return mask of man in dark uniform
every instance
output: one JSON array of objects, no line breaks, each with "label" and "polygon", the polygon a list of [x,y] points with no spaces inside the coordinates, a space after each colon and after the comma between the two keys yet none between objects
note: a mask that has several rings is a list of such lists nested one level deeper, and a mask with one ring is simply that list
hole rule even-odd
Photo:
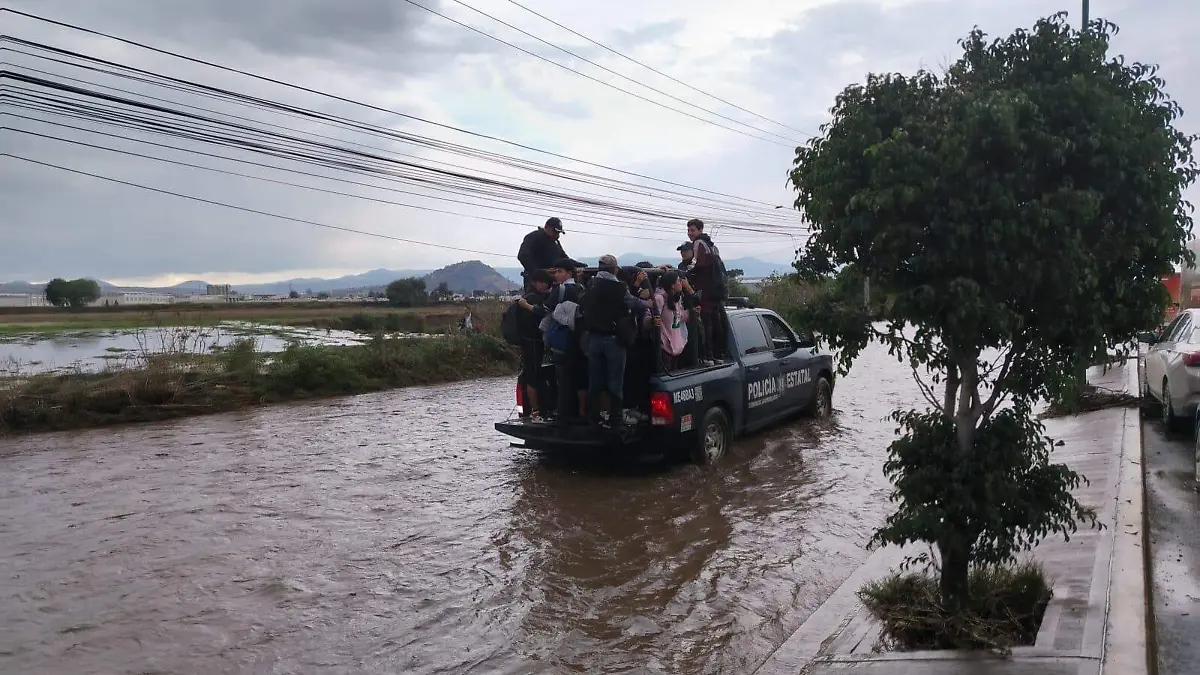
[{"label": "man in dark uniform", "polygon": [[519,261],[523,268],[524,292],[529,294],[533,289],[530,274],[537,269],[547,270],[554,266],[555,262],[568,257],[564,251],[559,240],[564,231],[561,221],[556,217],[550,217],[543,227],[533,231],[524,237],[517,256]]}]

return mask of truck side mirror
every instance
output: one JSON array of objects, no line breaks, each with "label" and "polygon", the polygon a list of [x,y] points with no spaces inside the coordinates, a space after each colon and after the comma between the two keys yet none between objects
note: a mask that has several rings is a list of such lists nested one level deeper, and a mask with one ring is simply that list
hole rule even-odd
[{"label": "truck side mirror", "polygon": [[802,334],[797,341],[797,348],[806,349],[810,349],[816,347],[816,342],[812,335],[808,334]]}]

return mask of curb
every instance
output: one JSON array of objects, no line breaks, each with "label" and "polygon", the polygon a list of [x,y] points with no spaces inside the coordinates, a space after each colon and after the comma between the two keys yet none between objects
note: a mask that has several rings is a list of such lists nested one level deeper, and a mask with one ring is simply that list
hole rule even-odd
[{"label": "curb", "polygon": [[[1139,408],[1127,408],[1125,412],[1118,483],[1105,636],[1101,673],[1113,673],[1119,675],[1148,675],[1156,671],[1149,637],[1153,622],[1149,580],[1149,536],[1145,500],[1144,456]],[[1126,361],[1126,391],[1140,397],[1140,359]]]}]

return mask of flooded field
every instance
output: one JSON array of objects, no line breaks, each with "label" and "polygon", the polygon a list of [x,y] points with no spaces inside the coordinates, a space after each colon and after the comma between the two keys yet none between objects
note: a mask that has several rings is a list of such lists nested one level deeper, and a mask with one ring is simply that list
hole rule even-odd
[{"label": "flooded field", "polygon": [[512,379],[486,380],[112,430],[42,435],[0,442],[0,672],[29,674],[218,673],[746,673],[769,655],[867,556],[862,546],[890,509],[881,465],[894,428],[883,416],[917,399],[908,368],[874,348],[835,389],[836,418],[826,425],[803,420],[740,441],[722,464],[707,471],[690,465],[642,466],[537,454],[514,448],[490,426],[513,408]]},{"label": "flooded field", "polygon": [[[348,346],[365,343],[369,336],[349,331],[259,324],[230,321],[207,327],[164,327],[64,332],[50,335],[35,333],[0,337],[0,377],[71,370],[94,371],[106,368],[138,366],[146,355],[168,353],[209,354],[239,339],[253,339],[260,352],[281,352],[291,341],[312,345]],[[392,337],[430,337],[422,334],[393,334]]]}]

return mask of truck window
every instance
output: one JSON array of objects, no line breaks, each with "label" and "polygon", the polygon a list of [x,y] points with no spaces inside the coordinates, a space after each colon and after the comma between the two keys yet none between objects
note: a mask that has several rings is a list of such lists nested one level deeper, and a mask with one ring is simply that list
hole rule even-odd
[{"label": "truck window", "polygon": [[776,317],[769,315],[761,315],[766,325],[772,345],[772,349],[777,350],[791,348],[795,342],[792,333],[784,323]]},{"label": "truck window", "polygon": [[741,350],[742,355],[750,354],[772,350],[757,314],[743,314],[731,318],[731,324],[737,343]]}]

